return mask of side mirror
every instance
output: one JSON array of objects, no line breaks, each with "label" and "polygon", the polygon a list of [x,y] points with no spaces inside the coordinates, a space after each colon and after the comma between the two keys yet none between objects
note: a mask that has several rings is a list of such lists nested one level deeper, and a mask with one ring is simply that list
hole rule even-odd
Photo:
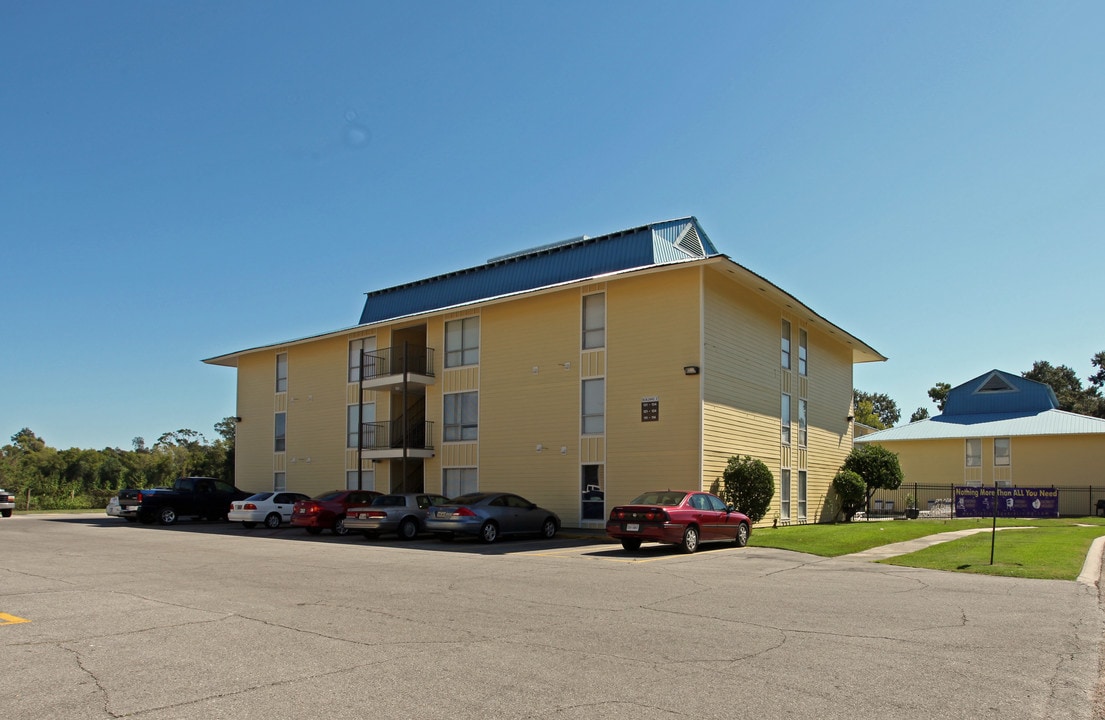
[{"label": "side mirror", "polygon": [[728,513],[732,513],[736,510],[734,505],[730,502],[727,506],[726,510]]}]

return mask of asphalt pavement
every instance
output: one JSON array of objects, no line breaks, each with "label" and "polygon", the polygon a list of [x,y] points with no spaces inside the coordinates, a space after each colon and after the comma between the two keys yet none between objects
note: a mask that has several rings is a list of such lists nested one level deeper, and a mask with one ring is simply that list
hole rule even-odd
[{"label": "asphalt pavement", "polygon": [[33,516],[0,519],[0,665],[5,719],[76,718],[538,718],[551,720],[645,718],[1092,718],[1105,621],[1096,586],[1076,582],[989,577],[892,566],[850,557],[830,559],[766,548],[705,547],[693,556],[654,545],[632,554],[590,536],[511,540],[495,544],[377,541],[210,523],[184,523],[167,528],[86,515]]}]

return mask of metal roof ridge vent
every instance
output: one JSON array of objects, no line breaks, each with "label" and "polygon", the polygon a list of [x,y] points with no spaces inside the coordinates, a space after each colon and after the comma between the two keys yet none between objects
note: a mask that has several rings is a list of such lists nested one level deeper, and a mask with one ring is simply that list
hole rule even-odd
[{"label": "metal roof ridge vent", "polygon": [[545,244],[491,258],[487,260],[488,265],[540,253],[584,242],[591,239],[589,236],[585,235],[575,237],[560,241]]},{"label": "metal roof ridge vent", "polygon": [[991,393],[1018,392],[1019,390],[1002,377],[997,371],[993,371],[986,378],[976,389],[973,393]]}]

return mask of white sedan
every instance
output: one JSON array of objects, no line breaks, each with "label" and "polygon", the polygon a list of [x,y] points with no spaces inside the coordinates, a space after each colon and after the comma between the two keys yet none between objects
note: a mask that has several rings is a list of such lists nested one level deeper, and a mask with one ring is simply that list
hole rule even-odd
[{"label": "white sedan", "polygon": [[283,523],[290,522],[294,505],[297,501],[311,499],[306,494],[292,492],[262,492],[253,495],[243,500],[236,500],[232,502],[227,517],[231,522],[241,522],[245,528],[253,528],[259,523],[264,523],[267,528],[277,528]]}]

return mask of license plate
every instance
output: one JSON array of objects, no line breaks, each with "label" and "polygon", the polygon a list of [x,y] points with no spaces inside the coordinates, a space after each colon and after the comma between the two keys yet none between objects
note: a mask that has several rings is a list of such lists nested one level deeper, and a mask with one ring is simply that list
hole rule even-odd
[{"label": "license plate", "polygon": [[451,513],[447,511],[439,511],[435,512],[435,517],[440,518],[445,518],[449,517]]},{"label": "license plate", "polygon": [[639,524],[635,523],[630,523],[626,525],[626,532],[639,532],[640,528]]}]

